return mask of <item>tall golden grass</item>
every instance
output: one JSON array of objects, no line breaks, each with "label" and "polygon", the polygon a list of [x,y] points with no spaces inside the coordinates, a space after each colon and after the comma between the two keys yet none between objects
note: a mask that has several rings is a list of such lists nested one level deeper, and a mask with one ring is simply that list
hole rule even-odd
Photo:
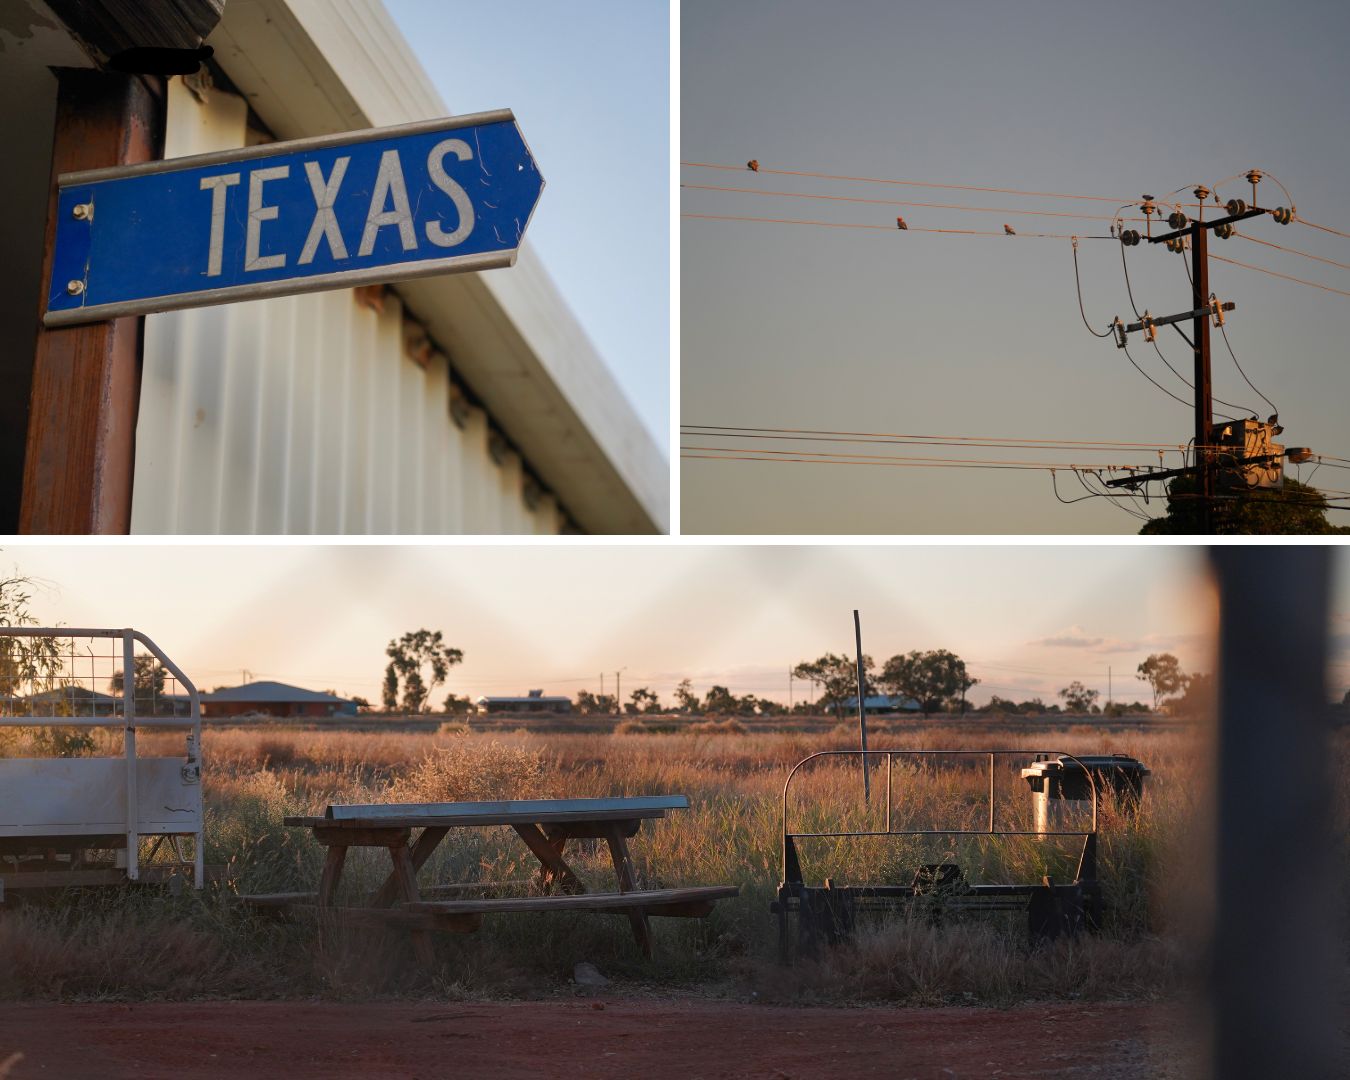
[{"label": "tall golden grass", "polygon": [[[225,865],[226,879],[200,895],[153,890],[72,894],[0,916],[0,997],[359,996],[406,993],[531,995],[553,992],[581,959],[620,979],[718,994],[749,992],[781,1000],[881,999],[906,1002],[1009,1002],[1028,998],[1150,996],[1172,993],[1185,972],[1189,951],[1178,921],[1206,756],[1201,736],[1188,730],[1103,732],[1088,726],[1008,733],[965,724],[919,730],[912,723],[872,734],[876,749],[1011,749],[1131,754],[1154,770],[1138,818],[1103,807],[1099,858],[1109,915],[1102,933],[1031,949],[1017,919],[928,922],[904,919],[866,924],[851,944],[786,969],[776,962],[776,927],[768,908],[780,877],[783,781],[791,766],[814,752],[851,747],[854,733],[744,732],[717,725],[669,734],[471,733],[453,726],[436,733],[305,732],[280,729],[207,729],[204,744],[208,863]],[[687,794],[692,808],[645,825],[632,843],[640,881],[653,886],[732,883],[742,892],[706,920],[655,920],[657,959],[647,963],[636,951],[624,920],[589,915],[489,916],[479,934],[437,940],[438,971],[430,977],[411,963],[406,942],[394,935],[270,922],[232,902],[239,893],[313,890],[323,855],[307,832],[282,826],[283,815],[320,813],[328,803],[659,794]],[[1077,853],[1070,845],[1022,839],[811,841],[802,846],[808,877],[846,882],[909,882],[916,865],[952,856],[974,881],[1069,880]],[[984,827],[989,797],[983,758],[923,763],[897,756],[891,769],[894,828]],[[794,830],[881,827],[885,770],[873,769],[874,799],[864,806],[858,760],[826,758],[802,773],[787,804]],[[454,831],[420,875],[423,884],[528,882],[538,865],[508,829]],[[1030,828],[1030,794],[1016,773],[1030,755],[999,760],[997,825]],[[378,853],[352,852],[341,899],[354,902],[377,886],[389,869]],[[576,841],[568,859],[595,888],[613,888],[612,868],[600,842]],[[142,753],[177,753],[180,736],[143,736]],[[1350,776],[1344,744],[1338,746],[1337,775]]]}]

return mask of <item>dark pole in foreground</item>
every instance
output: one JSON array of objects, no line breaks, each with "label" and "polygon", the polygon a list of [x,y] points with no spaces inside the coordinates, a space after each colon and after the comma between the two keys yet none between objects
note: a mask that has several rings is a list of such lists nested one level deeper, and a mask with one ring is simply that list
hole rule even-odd
[{"label": "dark pole in foreground", "polygon": [[[1213,459],[1209,448],[1213,421],[1209,318],[1207,314],[1195,316],[1193,323],[1195,410],[1194,450],[1200,499],[1201,531],[1205,534],[1213,533],[1213,514],[1214,480]],[[1209,304],[1207,245],[1207,230],[1199,227],[1192,235],[1192,273],[1193,293],[1192,310],[1198,311]]]},{"label": "dark pole in foreground", "polygon": [[862,759],[865,802],[870,803],[870,779],[867,753],[868,747],[865,714],[865,680],[861,640],[859,611],[855,609],[853,613],[855,626],[855,637],[857,672],[857,697]]},{"label": "dark pole in foreground", "polygon": [[1332,792],[1329,772],[1331,719],[1326,690],[1331,549],[1325,547],[1265,548],[1219,547],[1210,551],[1221,597],[1216,707],[1218,716],[1212,886],[1212,924],[1205,972],[1210,1009],[1209,1056],[1214,1080],[1344,1076],[1342,1050],[1344,944],[1335,857],[1342,847],[1331,826]]}]

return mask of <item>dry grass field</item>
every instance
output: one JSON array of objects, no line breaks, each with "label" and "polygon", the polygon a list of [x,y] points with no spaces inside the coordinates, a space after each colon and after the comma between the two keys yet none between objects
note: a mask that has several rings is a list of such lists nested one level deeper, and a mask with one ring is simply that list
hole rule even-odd
[{"label": "dry grass field", "polygon": [[[853,746],[852,730],[638,734],[481,731],[397,732],[207,729],[204,748],[209,863],[225,865],[225,879],[199,895],[161,889],[68,893],[0,916],[0,997],[10,999],[364,998],[409,996],[529,998],[568,992],[574,964],[589,960],[610,978],[615,992],[681,991],[782,1003],[1010,1004],[1030,1000],[1149,1000],[1173,995],[1186,974],[1187,873],[1205,757],[1201,735],[1194,728],[1051,726],[1026,721],[919,725],[909,720],[872,731],[873,748],[1033,749],[1134,755],[1153,770],[1138,819],[1103,808],[1100,861],[1108,912],[1102,933],[1030,948],[1021,920],[897,920],[865,925],[853,943],[785,969],[777,961],[776,925],[768,909],[780,877],[781,788],[789,767],[812,752]],[[742,893],[705,920],[655,920],[656,960],[642,960],[622,919],[584,914],[489,916],[478,934],[437,936],[434,974],[409,963],[407,942],[384,932],[277,922],[249,913],[234,900],[238,894],[313,889],[323,854],[306,832],[282,826],[283,815],[320,812],[331,802],[627,795],[685,793],[692,808],[645,826],[632,843],[641,878],[653,885],[737,883]],[[1044,873],[1065,874],[1067,852],[1051,841],[817,841],[804,851],[808,876],[846,881],[909,881],[915,865],[952,854],[974,881],[1039,881]],[[977,767],[918,767],[896,758],[893,780],[895,827],[955,826],[987,815],[987,778]],[[512,833],[462,829],[421,873],[422,882],[475,882],[525,889],[537,865]],[[791,808],[796,823],[869,825],[880,812],[884,774],[876,773],[872,808],[863,808],[857,759],[831,759],[805,777]],[[1027,761],[1008,758],[999,770],[999,826],[1027,828],[1032,800],[1015,770]],[[607,856],[596,843],[581,840],[572,865],[600,885],[610,880]],[[373,888],[388,867],[353,852],[343,889]],[[176,752],[175,736],[143,737],[143,752]],[[1341,743],[1335,768],[1350,780],[1350,757]],[[1341,836],[1350,813],[1342,782]]]}]

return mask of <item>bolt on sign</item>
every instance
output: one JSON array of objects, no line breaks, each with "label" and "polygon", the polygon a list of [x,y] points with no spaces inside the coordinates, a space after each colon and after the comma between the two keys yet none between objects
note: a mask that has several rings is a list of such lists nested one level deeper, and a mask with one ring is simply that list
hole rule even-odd
[{"label": "bolt on sign", "polygon": [[65,174],[58,178],[57,226],[44,324],[61,326],[131,315],[461,271],[511,267],[544,183],[510,110],[499,111],[252,147],[184,158]]}]

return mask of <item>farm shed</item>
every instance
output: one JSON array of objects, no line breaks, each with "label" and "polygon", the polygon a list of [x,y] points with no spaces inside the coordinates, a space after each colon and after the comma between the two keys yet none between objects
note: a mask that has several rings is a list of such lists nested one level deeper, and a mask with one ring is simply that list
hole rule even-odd
[{"label": "farm shed", "polygon": [[327,717],[357,714],[356,702],[324,692],[320,692],[273,681],[258,681],[235,687],[223,688],[201,695],[204,716],[212,718],[261,714],[277,717]]},{"label": "farm shed", "polygon": [[[353,0],[170,0],[148,13],[118,0],[17,0],[0,19],[0,118],[7,133],[8,166],[0,180],[0,247],[9,255],[0,271],[0,380],[12,390],[0,400],[0,532],[219,533],[653,533],[667,528],[668,465],[526,241],[514,267],[116,319],[84,327],[41,328],[56,174],[445,117],[450,113],[383,8]],[[129,48],[193,48],[205,42],[215,54],[199,72],[186,76],[126,75],[113,70],[112,57]]]},{"label": "farm shed", "polygon": [[570,713],[572,706],[570,699],[564,696],[544,696],[541,690],[530,690],[526,696],[481,696],[474,701],[475,707],[480,714],[503,713]]}]

